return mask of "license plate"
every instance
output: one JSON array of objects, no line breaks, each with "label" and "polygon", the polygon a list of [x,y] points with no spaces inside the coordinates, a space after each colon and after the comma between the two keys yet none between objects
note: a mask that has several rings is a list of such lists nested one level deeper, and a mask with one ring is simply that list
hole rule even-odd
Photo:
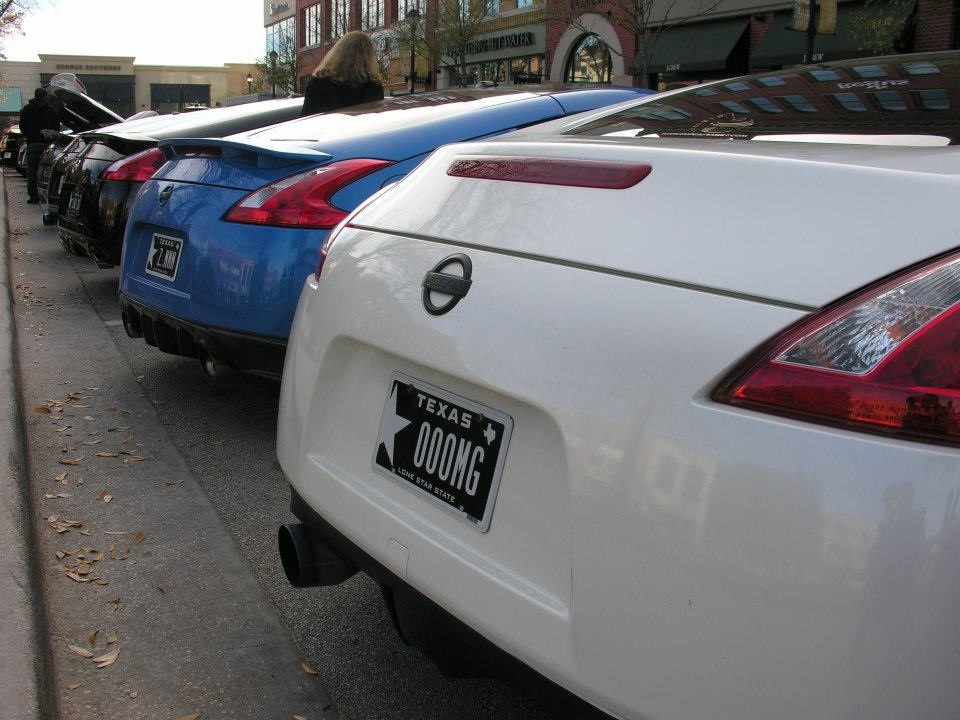
[{"label": "license plate", "polygon": [[80,210],[82,199],[82,195],[79,188],[75,188],[72,192],[68,202],[68,206],[67,210],[69,215],[78,215]]},{"label": "license plate", "polygon": [[488,531],[513,424],[510,416],[414,378],[395,371],[391,378],[377,441],[373,464],[375,470],[438,506],[481,532]]},{"label": "license plate", "polygon": [[154,234],[152,239],[145,269],[147,273],[173,281],[176,277],[184,240],[159,234]]}]

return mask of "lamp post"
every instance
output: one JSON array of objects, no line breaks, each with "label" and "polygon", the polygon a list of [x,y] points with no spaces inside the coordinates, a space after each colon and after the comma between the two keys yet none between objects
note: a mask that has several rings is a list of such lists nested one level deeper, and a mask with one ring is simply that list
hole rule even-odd
[{"label": "lamp post", "polygon": [[246,77],[246,81],[248,86],[248,91],[247,95],[252,94],[252,87],[253,77],[251,73],[248,73]]},{"label": "lamp post", "polygon": [[417,27],[421,16],[415,6],[406,12],[406,19],[410,28],[410,94],[414,94],[415,90],[416,54],[416,41]]},{"label": "lamp post", "polygon": [[276,98],[276,65],[278,54],[276,50],[271,50],[269,54],[271,65],[272,93],[272,98]]}]

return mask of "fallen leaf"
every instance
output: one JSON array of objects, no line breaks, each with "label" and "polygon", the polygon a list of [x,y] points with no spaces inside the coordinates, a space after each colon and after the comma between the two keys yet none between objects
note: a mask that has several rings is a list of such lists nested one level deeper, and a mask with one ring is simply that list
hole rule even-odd
[{"label": "fallen leaf", "polygon": [[125,444],[126,443],[133,442],[136,438],[132,435],[128,435],[120,442]]},{"label": "fallen leaf", "polygon": [[97,444],[103,441],[100,437],[96,439],[88,441],[85,441],[84,444],[91,445]]},{"label": "fallen leaf", "polygon": [[68,483],[67,479],[68,475],[68,472],[63,472],[54,479],[61,485],[67,485]]},{"label": "fallen leaf", "polygon": [[113,432],[130,429],[130,426],[118,426],[116,427],[108,428],[108,432]]},{"label": "fallen leaf", "polygon": [[163,594],[167,593],[166,592],[165,588],[164,588],[161,586],[157,586],[158,591]]},{"label": "fallen leaf", "polygon": [[178,486],[182,485],[184,481],[182,480],[178,480],[174,481],[166,481],[165,485],[170,486]]},{"label": "fallen leaf", "polygon": [[108,555],[111,559],[116,560],[128,560],[130,553],[128,548],[124,554],[115,554],[116,547],[116,543],[113,543],[108,551]]},{"label": "fallen leaf", "polygon": [[107,451],[102,451],[94,454],[99,457],[115,458],[120,456],[117,452]]},{"label": "fallen leaf", "polygon": [[104,534],[111,535],[128,535],[132,533],[129,531],[105,531]]},{"label": "fallen leaf", "polygon": [[304,716],[300,715],[294,715],[292,716],[293,720],[306,720],[308,719]]},{"label": "fallen leaf", "polygon": [[79,583],[87,583],[91,581],[91,579],[82,577],[76,573],[75,573],[67,569],[66,574],[67,576]]},{"label": "fallen leaf", "polygon": [[121,602],[121,598],[117,597],[108,601],[108,604],[111,604],[118,607]]},{"label": "fallen leaf", "polygon": [[85,484],[85,480],[81,475],[76,482],[76,486],[81,486]]},{"label": "fallen leaf", "polygon": [[[118,632],[114,632],[107,636],[106,644],[109,645],[116,643],[118,639]],[[119,602],[119,599],[116,601]]]},{"label": "fallen leaf", "polygon": [[117,659],[121,651],[119,647],[111,652],[101,656],[93,658],[93,662],[96,662],[98,668],[103,668],[113,664]]},{"label": "fallen leaf", "polygon": [[72,497],[72,495],[68,493],[46,493],[45,496],[46,499],[63,499]]},{"label": "fallen leaf", "polygon": [[113,498],[112,494],[108,490],[103,490],[98,497],[99,499],[105,503],[109,503]]},{"label": "fallen leaf", "polygon": [[97,418],[88,415],[83,417],[84,420],[93,421],[97,420],[95,419]]},{"label": "fallen leaf", "polygon": [[80,461],[86,456],[81,456],[75,459],[64,458],[66,459],[58,459],[58,463],[60,464],[74,466],[80,465]]},{"label": "fallen leaf", "polygon": [[128,695],[131,699],[136,699],[139,695],[138,691],[134,690],[129,692]]},{"label": "fallen leaf", "polygon": [[145,539],[145,536],[143,532],[138,531],[134,536],[134,544],[138,545],[139,544]]},{"label": "fallen leaf", "polygon": [[101,586],[104,586],[109,585],[109,581],[104,578],[100,577],[97,577],[93,579],[94,584]]},{"label": "fallen leaf", "polygon": [[66,684],[66,689],[70,691],[74,690],[82,686],[81,685],[80,683],[72,683],[67,685]]},{"label": "fallen leaf", "polygon": [[80,646],[76,645],[68,645],[67,647],[72,651],[78,655],[85,658],[92,658],[94,654],[88,650]]},{"label": "fallen leaf", "polygon": [[50,407],[45,405],[39,405],[34,408],[34,412],[41,413],[51,413],[52,411]]},{"label": "fallen leaf", "polygon": [[201,713],[197,713],[181,717],[176,720],[197,720],[201,717]]},{"label": "fallen leaf", "polygon": [[88,645],[95,647],[97,634],[99,633],[99,629],[89,634],[86,638]]},{"label": "fallen leaf", "polygon": [[314,668],[306,660],[300,659],[300,666],[303,670],[305,672],[312,675],[317,675],[318,671]]}]

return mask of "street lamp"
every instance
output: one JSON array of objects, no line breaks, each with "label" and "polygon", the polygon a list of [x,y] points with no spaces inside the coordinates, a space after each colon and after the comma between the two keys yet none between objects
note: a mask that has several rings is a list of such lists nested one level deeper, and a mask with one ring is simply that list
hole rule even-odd
[{"label": "street lamp", "polygon": [[252,93],[252,87],[253,77],[251,73],[248,73],[246,77],[246,81],[248,86],[248,95]]},{"label": "street lamp", "polygon": [[276,65],[278,54],[276,50],[271,50],[269,53],[271,64],[272,92],[272,98],[276,98]]},{"label": "street lamp", "polygon": [[416,41],[417,25],[421,16],[416,6],[406,12],[406,19],[410,28],[410,48],[411,52],[410,59],[410,94],[415,93],[416,52]]}]

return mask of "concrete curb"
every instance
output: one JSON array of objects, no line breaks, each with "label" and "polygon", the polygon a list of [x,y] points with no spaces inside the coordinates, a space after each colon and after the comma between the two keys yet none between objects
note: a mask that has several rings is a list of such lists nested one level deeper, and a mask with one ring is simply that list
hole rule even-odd
[{"label": "concrete curb", "polygon": [[4,650],[0,655],[0,707],[8,720],[30,720],[53,717],[45,685],[46,647],[41,630],[44,625],[38,570],[34,547],[35,532],[28,488],[25,431],[20,399],[20,375],[10,273],[10,230],[7,210],[6,175],[0,186],[0,233],[3,237],[0,252],[0,280],[5,288],[0,293],[0,417],[7,425],[7,432],[0,434],[0,571],[0,605],[4,610],[0,630],[0,645]]}]

